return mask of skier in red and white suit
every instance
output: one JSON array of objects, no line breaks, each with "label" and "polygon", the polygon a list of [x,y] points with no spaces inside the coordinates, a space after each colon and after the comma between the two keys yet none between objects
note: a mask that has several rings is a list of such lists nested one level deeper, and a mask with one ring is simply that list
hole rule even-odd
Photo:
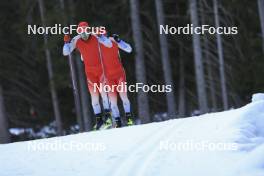
[{"label": "skier in red and white suit", "polygon": [[[101,55],[99,49],[99,45],[103,46],[107,48],[112,47],[112,43],[108,38],[103,35],[97,36],[92,34],[87,31],[88,27],[89,27],[87,22],[80,22],[77,29],[78,35],[70,41],[70,37],[67,35],[64,36],[64,41],[65,43],[63,49],[63,55],[68,56],[76,47],[80,53],[85,66],[85,70],[89,91],[91,95],[92,103],[93,110],[96,118],[96,123],[94,129],[98,130],[103,128],[106,126],[112,126],[112,122],[110,113],[109,109],[110,109],[107,93],[94,88],[94,84],[98,85],[104,81],[104,77],[103,73]],[[103,101],[103,105],[106,113],[104,120],[103,117],[99,100],[99,93],[100,93]]]},{"label": "skier in red and white suit", "polygon": [[[126,85],[126,76],[125,71],[120,60],[119,49],[120,49],[128,53],[132,53],[132,49],[130,45],[119,38],[118,35],[114,34],[113,37],[109,37],[112,43],[112,47],[110,48],[107,47],[102,44],[100,44],[101,52],[102,53],[103,67],[106,80],[106,84],[110,87],[115,88],[109,92],[108,93],[108,97],[109,97],[112,114],[114,118],[117,127],[121,127],[120,113],[118,108],[117,101],[117,93],[118,93],[123,103],[124,110],[126,115],[127,125],[133,125],[132,115],[131,113],[130,102],[127,95],[127,91],[125,87]],[[116,89],[117,85],[123,86],[121,90]]]}]

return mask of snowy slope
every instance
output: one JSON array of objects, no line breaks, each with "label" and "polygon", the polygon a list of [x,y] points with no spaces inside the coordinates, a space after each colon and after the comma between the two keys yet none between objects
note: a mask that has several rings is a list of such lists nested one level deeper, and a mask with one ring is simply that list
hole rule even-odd
[{"label": "snowy slope", "polygon": [[0,146],[0,176],[86,176],[90,175],[97,176],[143,176],[147,175],[152,176],[195,176],[199,175],[208,176],[264,176],[264,98],[260,95],[255,97],[254,102],[247,105],[239,109],[218,113],[207,114],[201,116],[162,122],[111,130],[78,134],[62,137],[39,140],[33,143],[27,142],[14,143]]}]

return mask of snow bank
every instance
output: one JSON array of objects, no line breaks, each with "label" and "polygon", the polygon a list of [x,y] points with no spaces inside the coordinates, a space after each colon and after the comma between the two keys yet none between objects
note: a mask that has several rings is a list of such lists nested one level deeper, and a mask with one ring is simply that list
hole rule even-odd
[{"label": "snow bank", "polygon": [[264,101],[264,93],[256,93],[258,94],[254,94],[252,97],[252,102],[263,101]]},{"label": "snow bank", "polygon": [[[104,131],[85,133],[41,140],[37,140],[33,143],[40,148],[36,150],[29,147],[32,142],[22,142],[4,145],[0,145],[0,159],[1,165],[0,176],[21,175],[32,176],[47,175],[51,176],[55,175],[72,176],[102,175],[125,176],[172,176],[176,175],[185,176],[194,176],[198,175],[209,176],[264,176],[264,100],[260,94],[255,94],[252,99],[252,103],[238,109],[217,113],[206,114],[201,116],[172,120],[161,122]],[[220,148],[224,146],[229,146],[229,148]]]},{"label": "snow bank", "polygon": [[241,150],[246,152],[245,157],[240,159],[237,169],[238,175],[245,176],[264,176],[264,98],[263,94],[254,94],[252,100],[253,103],[250,104],[241,109],[241,114],[239,118],[237,118],[237,128],[240,132],[240,137],[238,141]]}]

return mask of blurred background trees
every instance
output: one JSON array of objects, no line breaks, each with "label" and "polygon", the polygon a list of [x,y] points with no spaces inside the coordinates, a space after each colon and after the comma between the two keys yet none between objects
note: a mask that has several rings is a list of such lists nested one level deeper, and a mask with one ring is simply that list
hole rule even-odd
[{"label": "blurred background trees", "polygon": [[[263,42],[263,14],[264,4],[263,0],[243,1],[235,0],[230,1],[204,0],[157,0],[153,1],[125,0],[114,0],[110,1],[100,0],[95,1],[65,0],[44,1],[40,0],[10,0],[0,2],[0,21],[1,25],[0,34],[0,101],[0,121],[1,143],[9,142],[11,131],[11,141],[25,140],[80,132],[80,125],[84,131],[90,131],[93,121],[92,112],[84,76],[82,63],[77,52],[73,56],[75,72],[78,76],[78,88],[80,92],[81,105],[78,120],[73,95],[68,58],[62,56],[63,35],[27,35],[27,25],[31,24],[51,26],[55,24],[76,24],[80,21],[86,20],[93,26],[104,25],[110,33],[117,33],[125,40],[131,44],[134,50],[132,54],[126,54],[121,52],[122,62],[126,70],[128,84],[134,84],[139,81],[148,84],[172,84],[173,92],[169,93],[130,93],[129,96],[138,122],[145,123],[195,115],[239,107],[250,101],[251,94],[263,91],[264,81],[262,77],[264,73]],[[197,25],[207,24],[213,26],[238,26],[238,35],[159,35],[159,24],[165,24],[172,26],[185,26],[191,23]]]}]

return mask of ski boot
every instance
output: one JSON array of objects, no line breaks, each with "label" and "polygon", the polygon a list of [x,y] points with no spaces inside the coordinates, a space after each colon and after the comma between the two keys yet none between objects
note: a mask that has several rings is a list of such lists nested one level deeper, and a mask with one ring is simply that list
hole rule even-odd
[{"label": "ski boot", "polygon": [[102,113],[97,114],[95,116],[96,120],[95,124],[93,128],[94,131],[99,130],[101,129],[104,123],[102,115]]},{"label": "ski boot", "polygon": [[120,117],[116,117],[118,118],[115,118],[115,128],[121,128],[122,127],[122,123]]},{"label": "ski boot", "polygon": [[110,111],[109,110],[105,110],[105,116],[104,114],[105,119],[104,124],[102,128],[103,129],[109,129],[113,127],[112,120],[112,116]]},{"label": "ski boot", "polygon": [[134,120],[133,122],[132,114],[130,113],[126,113],[125,115],[127,122],[127,124],[125,125],[129,126],[134,125]]}]

